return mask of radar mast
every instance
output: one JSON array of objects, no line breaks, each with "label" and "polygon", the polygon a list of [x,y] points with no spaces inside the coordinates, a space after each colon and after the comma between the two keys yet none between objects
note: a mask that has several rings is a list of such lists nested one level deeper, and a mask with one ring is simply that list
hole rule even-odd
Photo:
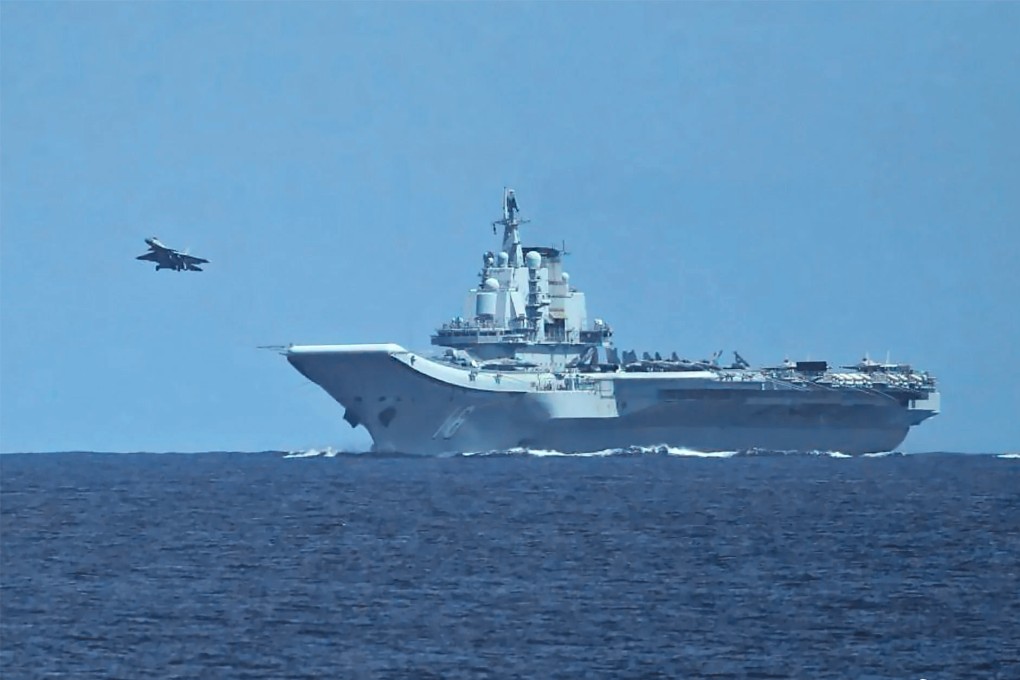
[{"label": "radar mast", "polygon": [[528,222],[530,220],[521,220],[518,216],[519,210],[514,190],[509,188],[504,188],[503,211],[503,218],[492,223],[494,228],[501,224],[504,228],[502,251],[508,253],[508,264],[512,267],[519,267],[523,265],[523,255],[519,233],[519,225]]}]

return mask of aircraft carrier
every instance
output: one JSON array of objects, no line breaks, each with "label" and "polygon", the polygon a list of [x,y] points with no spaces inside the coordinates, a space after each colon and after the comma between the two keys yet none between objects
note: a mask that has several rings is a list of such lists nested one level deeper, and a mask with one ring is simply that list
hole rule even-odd
[{"label": "aircraft carrier", "polygon": [[558,248],[523,246],[520,237],[521,220],[514,190],[504,190],[502,219],[492,223],[494,233],[502,226],[500,250],[484,253],[478,284],[468,292],[464,313],[437,328],[430,341],[439,348],[429,357],[394,344],[292,345],[283,351],[289,362],[345,408],[344,419],[353,427],[364,426],[373,440],[373,450],[430,455],[526,448],[575,452],[662,445],[705,451],[777,450],[786,451],[835,451],[852,454],[896,450],[912,427],[939,413],[939,396],[934,377],[910,366],[864,360],[850,366],[831,366],[825,361],[784,361],[781,365],[753,368],[735,351],[731,363],[721,364],[719,354],[707,360],[689,360],[677,355],[616,350],[611,326],[600,318],[589,319],[584,294],[572,285]]}]

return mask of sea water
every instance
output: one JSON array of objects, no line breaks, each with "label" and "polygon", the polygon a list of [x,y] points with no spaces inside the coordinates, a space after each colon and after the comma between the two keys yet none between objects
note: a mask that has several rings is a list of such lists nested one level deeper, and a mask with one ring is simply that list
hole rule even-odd
[{"label": "sea water", "polygon": [[576,456],[520,451],[442,458],[356,456],[331,451],[185,454],[14,454],[0,457],[0,678],[24,678],[873,678],[1020,679],[1020,459],[940,454],[848,458],[828,455],[698,455],[680,450],[655,449]]}]

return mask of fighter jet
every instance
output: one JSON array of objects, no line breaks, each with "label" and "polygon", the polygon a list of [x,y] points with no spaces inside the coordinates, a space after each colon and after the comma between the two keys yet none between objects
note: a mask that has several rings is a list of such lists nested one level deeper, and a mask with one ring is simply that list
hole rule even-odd
[{"label": "fighter jet", "polygon": [[162,244],[157,237],[145,238],[145,242],[149,247],[149,251],[135,259],[156,262],[156,271],[163,269],[171,269],[175,271],[204,271],[196,265],[208,263],[208,260],[177,251]]}]

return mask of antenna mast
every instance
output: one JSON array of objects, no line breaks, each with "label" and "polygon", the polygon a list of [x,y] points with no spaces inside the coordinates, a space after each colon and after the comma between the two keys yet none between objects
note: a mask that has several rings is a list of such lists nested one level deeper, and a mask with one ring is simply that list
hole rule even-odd
[{"label": "antenna mast", "polygon": [[513,267],[523,266],[523,258],[518,226],[529,221],[518,218],[519,210],[514,190],[504,187],[503,208],[503,219],[492,222],[494,228],[501,224],[504,228],[502,251],[507,253],[509,260],[509,265]]}]

